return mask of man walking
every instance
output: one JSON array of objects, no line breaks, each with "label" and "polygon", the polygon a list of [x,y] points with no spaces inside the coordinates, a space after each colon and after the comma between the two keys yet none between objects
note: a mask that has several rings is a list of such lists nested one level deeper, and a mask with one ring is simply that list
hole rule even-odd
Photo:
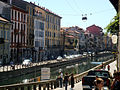
[{"label": "man walking", "polygon": [[64,77],[65,89],[66,90],[67,90],[68,79],[69,79],[68,73],[66,73],[66,75]]},{"label": "man walking", "polygon": [[63,78],[63,74],[64,73],[60,72],[60,78],[59,76],[60,84],[60,88],[62,88]]}]

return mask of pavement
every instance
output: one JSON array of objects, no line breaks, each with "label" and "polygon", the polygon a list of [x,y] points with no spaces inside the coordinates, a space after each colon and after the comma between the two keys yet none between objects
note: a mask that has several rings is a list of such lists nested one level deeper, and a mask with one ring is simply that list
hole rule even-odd
[{"label": "pavement", "polygon": [[[117,70],[116,65],[116,61],[113,62],[109,64],[110,66],[110,72],[113,76],[114,70]],[[72,89],[75,90],[83,90],[82,87],[82,81],[78,82],[80,83],[76,83],[74,88]],[[57,88],[53,90],[65,90],[65,87],[61,88]],[[71,86],[69,84],[68,89],[68,90],[72,90],[70,88]],[[107,66],[106,64],[105,70],[109,70],[107,68]]]}]

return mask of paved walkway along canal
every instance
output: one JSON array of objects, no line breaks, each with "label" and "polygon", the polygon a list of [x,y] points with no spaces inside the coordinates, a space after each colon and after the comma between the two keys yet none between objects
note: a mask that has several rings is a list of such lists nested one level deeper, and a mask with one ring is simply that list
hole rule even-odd
[{"label": "paved walkway along canal", "polygon": [[[110,66],[110,71],[113,76],[114,70],[117,70],[116,65],[116,61],[113,62],[109,64]],[[74,90],[82,90],[82,81],[80,81],[80,82],[75,84]],[[65,87],[61,88],[54,89],[57,90],[65,90]],[[69,90],[70,90],[70,86],[71,87],[69,84],[68,89]],[[107,70],[107,65],[105,69]]]}]

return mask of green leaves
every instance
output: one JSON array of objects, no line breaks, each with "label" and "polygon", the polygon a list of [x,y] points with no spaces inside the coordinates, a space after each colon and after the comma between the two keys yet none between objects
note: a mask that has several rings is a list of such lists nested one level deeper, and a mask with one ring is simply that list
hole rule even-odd
[{"label": "green leaves", "polygon": [[114,17],[110,23],[111,24],[107,24],[109,25],[105,28],[107,31],[107,33],[116,34],[118,34],[119,26],[119,15],[117,14],[118,15]]}]

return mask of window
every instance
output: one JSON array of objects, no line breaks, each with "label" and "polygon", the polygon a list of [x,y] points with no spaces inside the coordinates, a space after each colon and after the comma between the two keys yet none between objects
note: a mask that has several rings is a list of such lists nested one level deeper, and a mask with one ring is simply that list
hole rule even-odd
[{"label": "window", "polygon": [[15,23],[15,31],[16,29],[16,21]]},{"label": "window", "polygon": [[24,13],[24,22],[26,22],[26,15]]},{"label": "window", "polygon": [[13,10],[11,10],[12,14],[11,16],[13,20]]},{"label": "window", "polygon": [[16,10],[15,13],[15,20],[17,16]]},{"label": "window", "polygon": [[7,39],[10,39],[9,35],[10,37],[10,32],[8,30],[7,32]]},{"label": "window", "polygon": [[47,36],[47,31],[45,31],[45,36]]},{"label": "window", "polygon": [[54,36],[55,38],[55,34],[54,32]]},{"label": "window", "polygon": [[13,23],[12,25],[12,31],[13,29]]},{"label": "window", "polygon": [[23,21],[23,14],[21,12],[21,21]]},{"label": "window", "polygon": [[24,23],[24,30],[26,30],[26,25]]},{"label": "window", "polygon": [[18,30],[20,30],[20,24],[18,22]]},{"label": "window", "polygon": [[18,12],[18,21],[20,21],[20,12]]},{"label": "window", "polygon": [[35,41],[35,47],[39,47],[39,41]]},{"label": "window", "polygon": [[21,32],[23,29],[23,24],[21,24]]}]

